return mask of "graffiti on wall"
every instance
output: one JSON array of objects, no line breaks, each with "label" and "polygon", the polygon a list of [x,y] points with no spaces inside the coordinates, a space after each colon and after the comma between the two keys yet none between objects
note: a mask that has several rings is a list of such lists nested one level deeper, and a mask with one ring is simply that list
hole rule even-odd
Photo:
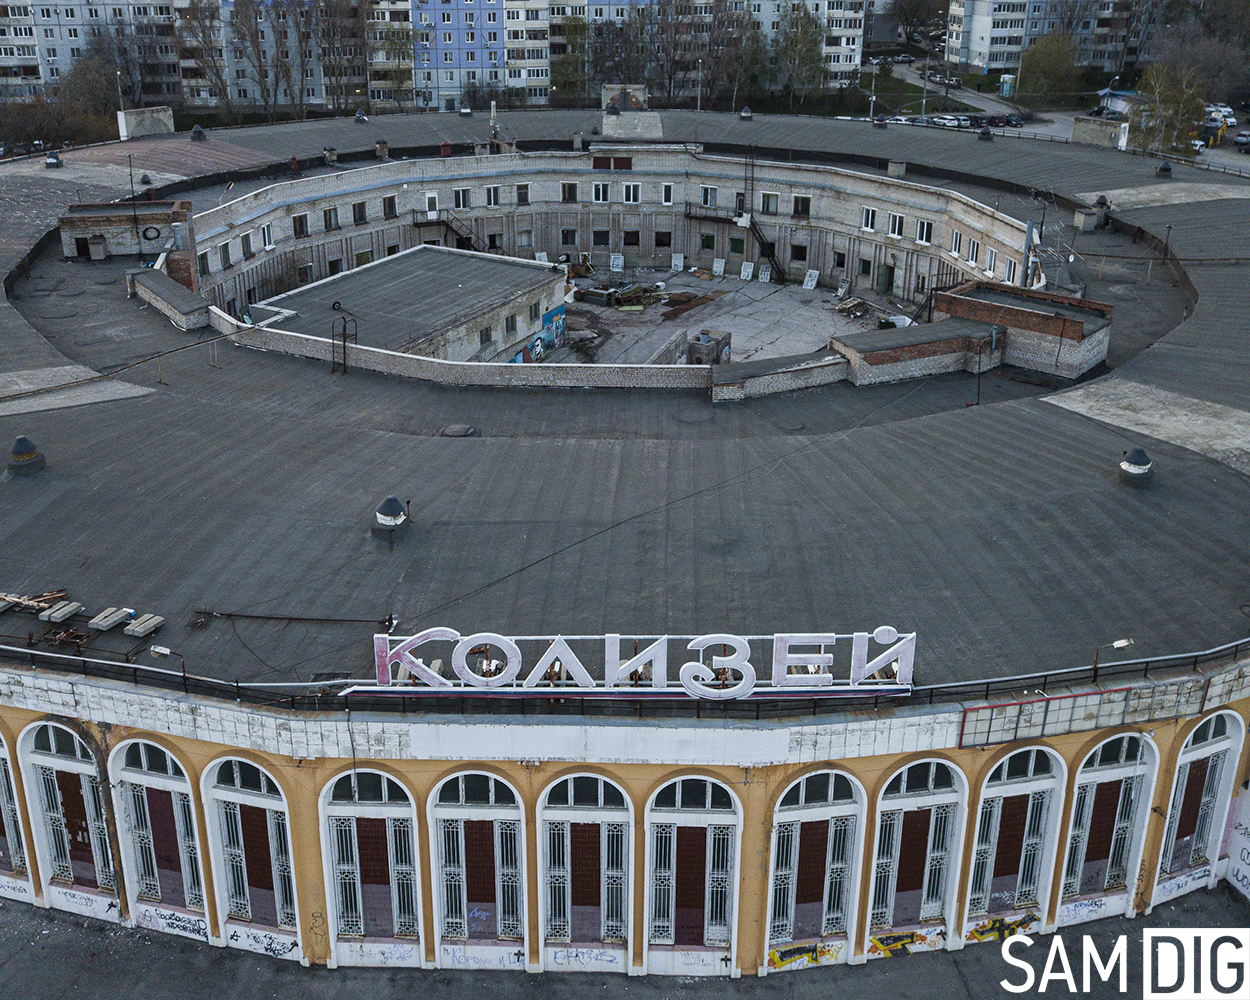
[{"label": "graffiti on wall", "polygon": [[1038,921],[1038,916],[1031,911],[1012,918],[996,917],[983,920],[972,927],[965,936],[965,941],[970,943],[994,940],[1001,941],[1013,935],[1026,933]]},{"label": "graffiti on wall", "polygon": [[916,951],[929,951],[944,948],[946,943],[946,933],[944,928],[938,927],[927,931],[916,930],[875,935],[869,939],[868,957],[901,957],[909,955]]},{"label": "graffiti on wall", "polygon": [[769,950],[767,958],[767,965],[770,971],[795,970],[840,963],[846,942],[820,942],[812,941]]}]

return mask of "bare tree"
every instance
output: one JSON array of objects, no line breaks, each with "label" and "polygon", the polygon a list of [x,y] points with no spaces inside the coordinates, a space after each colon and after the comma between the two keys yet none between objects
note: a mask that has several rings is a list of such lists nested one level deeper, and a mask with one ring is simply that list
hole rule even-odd
[{"label": "bare tree", "polygon": [[248,80],[270,122],[274,120],[277,89],[277,80],[270,51],[271,45],[269,16],[271,12],[261,0],[235,0],[228,22],[230,37],[237,59],[245,65]]},{"label": "bare tree", "polygon": [[1195,19],[1165,29],[1155,47],[1155,64],[1176,77],[1191,70],[1202,83],[1204,96],[1212,100],[1226,100],[1233,94],[1245,88],[1250,80],[1244,50],[1235,43],[1223,40]]},{"label": "bare tree", "polygon": [[88,43],[86,54],[100,59],[114,69],[116,81],[121,88],[130,107],[142,106],[144,89],[147,82],[146,65],[143,59],[145,44],[134,32],[131,25],[120,19],[115,19],[105,26],[104,30]]},{"label": "bare tree", "polygon": [[414,72],[413,58],[414,50],[414,34],[410,23],[394,22],[375,29],[371,38],[373,57],[385,62],[386,69],[370,70],[371,78],[375,72],[390,85],[391,98],[402,108],[405,100],[412,95]]},{"label": "bare tree", "polygon": [[1202,117],[1204,82],[1196,71],[1190,68],[1172,69],[1157,64],[1151,66],[1138,85],[1138,93],[1142,99],[1130,115],[1130,142],[1139,148],[1153,151],[1190,153],[1187,141],[1194,129],[1194,122]]},{"label": "bare tree", "polygon": [[[589,47],[589,27],[582,17],[569,17],[560,25],[551,25],[552,38],[559,28],[561,41],[552,43],[551,76],[551,103],[575,106],[588,96],[590,80],[588,61]],[[564,50],[556,54],[555,49],[558,44],[564,46]]]},{"label": "bare tree", "polygon": [[826,73],[823,53],[824,23],[804,5],[790,3],[782,13],[779,28],[773,40],[774,63],[777,73],[777,83],[789,96],[790,106],[794,106],[796,99],[801,104],[808,95],[822,89],[826,78]]},{"label": "bare tree", "polygon": [[198,87],[200,80],[227,118],[235,115],[225,56],[225,26],[220,5],[216,0],[191,0],[187,6],[179,9],[179,18],[176,29],[176,37],[182,58],[193,61],[198,76],[191,81]]},{"label": "bare tree", "polygon": [[355,85],[355,81],[365,77],[365,35],[362,9],[350,0],[325,0],[317,24],[327,103],[333,111],[341,111],[363,102],[359,101],[357,91],[366,89]]},{"label": "bare tree", "polygon": [[275,68],[280,84],[287,88],[293,108],[301,120],[306,116],[306,91],[317,63],[314,52],[318,31],[319,5],[301,0],[269,0],[271,20],[276,22],[278,58]]},{"label": "bare tree", "polygon": [[897,21],[907,40],[927,24],[944,13],[948,5],[940,0],[892,0],[887,11]]}]

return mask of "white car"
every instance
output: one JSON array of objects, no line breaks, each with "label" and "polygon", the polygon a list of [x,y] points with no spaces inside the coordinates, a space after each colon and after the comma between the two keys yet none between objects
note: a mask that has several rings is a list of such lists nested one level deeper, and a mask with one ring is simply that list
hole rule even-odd
[{"label": "white car", "polygon": [[947,115],[944,115],[933,118],[933,124],[944,127],[959,128],[959,120],[955,117]]},{"label": "white car", "polygon": [[910,124],[909,120],[905,117],[899,116],[894,116],[886,119],[887,124]]},{"label": "white car", "polygon": [[1250,145],[1250,130],[1243,130],[1236,135],[1234,139],[1234,143],[1239,146],[1245,146]]},{"label": "white car", "polygon": [[1204,152],[1207,147],[1203,141],[1195,139],[1190,141],[1191,148],[1193,149],[1194,153],[1199,154]]}]

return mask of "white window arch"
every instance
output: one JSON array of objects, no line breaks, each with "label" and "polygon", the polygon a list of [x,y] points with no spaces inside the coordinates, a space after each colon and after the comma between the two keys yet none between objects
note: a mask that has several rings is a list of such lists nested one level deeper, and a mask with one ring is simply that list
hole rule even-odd
[{"label": "white window arch", "polygon": [[772,870],[768,929],[769,949],[798,941],[853,937],[866,797],[860,782],[842,771],[826,770],[806,775],[792,784],[782,793],[773,815]]},{"label": "white window arch", "polygon": [[206,940],[208,931],[203,921],[164,920],[155,915],[155,906],[201,915],[205,906],[204,884],[192,789],[184,768],[170,752],[152,742],[138,739],[122,743],[111,753],[109,766],[123,859],[124,883],[132,915],[149,926]]},{"label": "white window arch", "polygon": [[1040,916],[1047,906],[1058,828],[1062,791],[1066,769],[1061,756],[1043,747],[1034,747],[1016,750],[997,763],[983,784],[974,837],[967,912],[969,917],[1006,914],[1032,909]]},{"label": "white window arch", "polygon": [[[66,727],[55,723],[37,723],[27,728],[19,739],[19,753],[30,811],[34,821],[34,847],[44,884],[49,887],[48,899],[59,903],[57,889],[72,889],[75,894],[115,896],[116,883],[103,794],[95,758],[83,740]],[[116,906],[109,913],[116,919]]]},{"label": "white window arch", "polygon": [[1159,881],[1178,877],[1217,861],[1220,840],[1231,799],[1232,785],[1238,769],[1244,726],[1236,714],[1226,711],[1212,714],[1197,725],[1186,740],[1178,759],[1159,867]]},{"label": "white window arch", "polygon": [[869,925],[869,932],[951,922],[952,899],[958,879],[958,861],[962,835],[962,807],[966,794],[966,780],[960,770],[945,760],[918,761],[896,772],[887,782],[879,798]]},{"label": "white window arch", "polygon": [[735,794],[719,781],[693,775],[668,782],[653,795],[648,806],[648,945],[651,952],[658,946],[700,946],[724,949],[731,960],[721,972],[730,973],[736,928],[735,911],[742,810]]},{"label": "white window arch", "polygon": [[1062,899],[1067,900],[1085,896],[1125,892],[1134,882],[1150,799],[1150,783],[1158,758],[1153,743],[1141,734],[1127,734],[1106,739],[1085,757],[1077,773],[1062,884]]},{"label": "white window arch", "polygon": [[296,935],[282,932],[298,932],[298,914],[292,862],[288,807],[279,785],[267,771],[246,759],[227,758],[214,761],[205,769],[202,786],[210,834],[220,922],[228,942],[249,950],[269,950],[278,956],[298,960],[301,956]]},{"label": "white window arch", "polygon": [[[539,801],[542,836],[541,919],[545,944],[627,945],[630,927],[630,859],[632,855],[632,812],[630,800],[619,785],[597,774],[580,774],[561,777],[545,789]],[[612,967],[626,972],[626,963],[622,961]]]},{"label": "white window arch", "polygon": [[[0,736],[0,894],[29,899],[30,891],[29,887],[28,858],[24,831],[17,802],[16,787],[13,781],[12,763],[5,740]],[[10,879],[23,884],[10,884]]]},{"label": "white window arch", "polygon": [[[412,796],[396,779],[380,772],[359,769],[336,776],[323,790],[321,797],[328,897],[331,913],[332,940],[338,964],[352,964],[366,960],[368,942],[403,940],[414,945],[420,938],[420,893],[416,846],[416,814]],[[410,949],[408,964],[420,964],[420,953]]]},{"label": "white window arch", "polygon": [[507,941],[511,949],[525,939],[525,888],[524,821],[519,797],[512,785],[493,775],[481,772],[461,772],[442,781],[432,794],[429,805],[434,854],[439,945],[458,943],[492,944]]}]

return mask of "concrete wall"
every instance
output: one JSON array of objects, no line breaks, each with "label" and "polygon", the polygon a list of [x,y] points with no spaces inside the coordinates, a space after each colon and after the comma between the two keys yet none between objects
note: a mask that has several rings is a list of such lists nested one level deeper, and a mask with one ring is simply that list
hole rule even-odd
[{"label": "concrete wall", "polygon": [[991,351],[987,340],[978,354],[978,344],[968,337],[863,353],[853,350],[835,339],[831,343],[849,362],[848,378],[855,385],[881,384],[959,371],[976,373],[991,370],[1003,363],[1003,346]]},{"label": "concrete wall", "polygon": [[172,108],[167,107],[147,107],[118,111],[117,117],[120,139],[125,140],[149,135],[170,134],[174,133],[174,124]]},{"label": "concrete wall", "polygon": [[[448,385],[551,388],[709,389],[711,385],[710,367],[690,365],[632,365],[522,364],[447,361],[351,344],[348,355],[348,368],[421,379]],[[231,334],[231,339],[240,345],[331,362],[331,343],[328,339],[243,324],[215,307],[210,314],[210,322],[219,331]]]},{"label": "concrete wall", "polygon": [[712,397],[714,402],[730,401],[810,388],[845,380],[848,376],[849,366],[844,357],[832,355],[805,365],[745,376],[740,380],[728,382],[718,381],[713,386]]},{"label": "concrete wall", "polygon": [[1111,121],[1101,118],[1094,118],[1077,116],[1074,120],[1072,140],[1076,142],[1126,150],[1128,143],[1129,123]]},{"label": "concrete wall", "polygon": [[[373,259],[432,239],[451,241],[445,228],[426,217],[426,194],[435,194],[440,211],[453,208],[456,190],[468,191],[470,208],[452,211],[486,243],[492,235],[503,252],[518,257],[588,253],[596,267],[606,268],[611,253],[623,254],[627,266],[667,268],[673,252],[686,254],[687,264],[711,267],[714,258],[726,259],[726,273],[736,273],[744,261],[759,262],[761,256],[749,232],[731,222],[736,193],[743,190],[744,163],[741,158],[703,155],[696,148],[615,146],[597,152],[632,159],[631,170],[595,170],[595,146],[581,153],[516,153],[404,161],[272,185],[196,216],[206,275],[201,274],[203,292],[214,304],[245,303],[250,288],[259,300],[294,286],[303,265],[312,281],[326,276],[332,258],[351,268],[357,253],[370,250]],[[983,276],[987,249],[998,252],[995,277],[1004,278],[1008,258],[1022,266],[1024,225],[953,191],[830,167],[757,161],[753,215],[789,273],[799,279],[808,268],[819,271],[822,286],[876,287],[883,267],[895,269],[890,293],[905,299],[924,297],[920,289]],[[269,224],[275,250],[264,252],[259,236],[253,235],[254,258],[242,259],[240,237]],[[688,202],[701,215],[705,186],[716,190],[714,218],[687,218]],[[578,184],[578,203],[562,203],[562,183]],[[325,231],[323,210],[337,207],[340,228]],[[352,204],[366,202],[367,222],[352,225]],[[917,221],[932,222],[931,242],[917,242]],[[232,266],[221,271],[218,246],[230,242]],[[294,215],[307,215],[308,236],[294,237]],[[640,203],[624,203],[624,184],[638,184]],[[764,194],[777,195],[777,215],[762,214]],[[794,215],[794,197],[810,198],[810,215]],[[965,258],[974,237],[982,246],[976,266]],[[901,236],[889,234],[891,212],[903,216]],[[953,231],[961,232],[963,256],[949,253]],[[396,198],[396,217],[384,218],[383,198]],[[608,203],[595,203],[595,184],[607,184]],[[877,212],[872,230],[862,227],[864,208]],[[499,206],[486,206],[487,189],[498,188]],[[518,203],[518,185],[528,185],[528,205]],[[656,246],[656,234],[668,234],[670,246]],[[595,245],[595,232],[606,233],[607,245]],[[576,233],[574,243],[563,243],[564,230]],[[636,234],[637,245],[625,244],[627,234]]]}]

